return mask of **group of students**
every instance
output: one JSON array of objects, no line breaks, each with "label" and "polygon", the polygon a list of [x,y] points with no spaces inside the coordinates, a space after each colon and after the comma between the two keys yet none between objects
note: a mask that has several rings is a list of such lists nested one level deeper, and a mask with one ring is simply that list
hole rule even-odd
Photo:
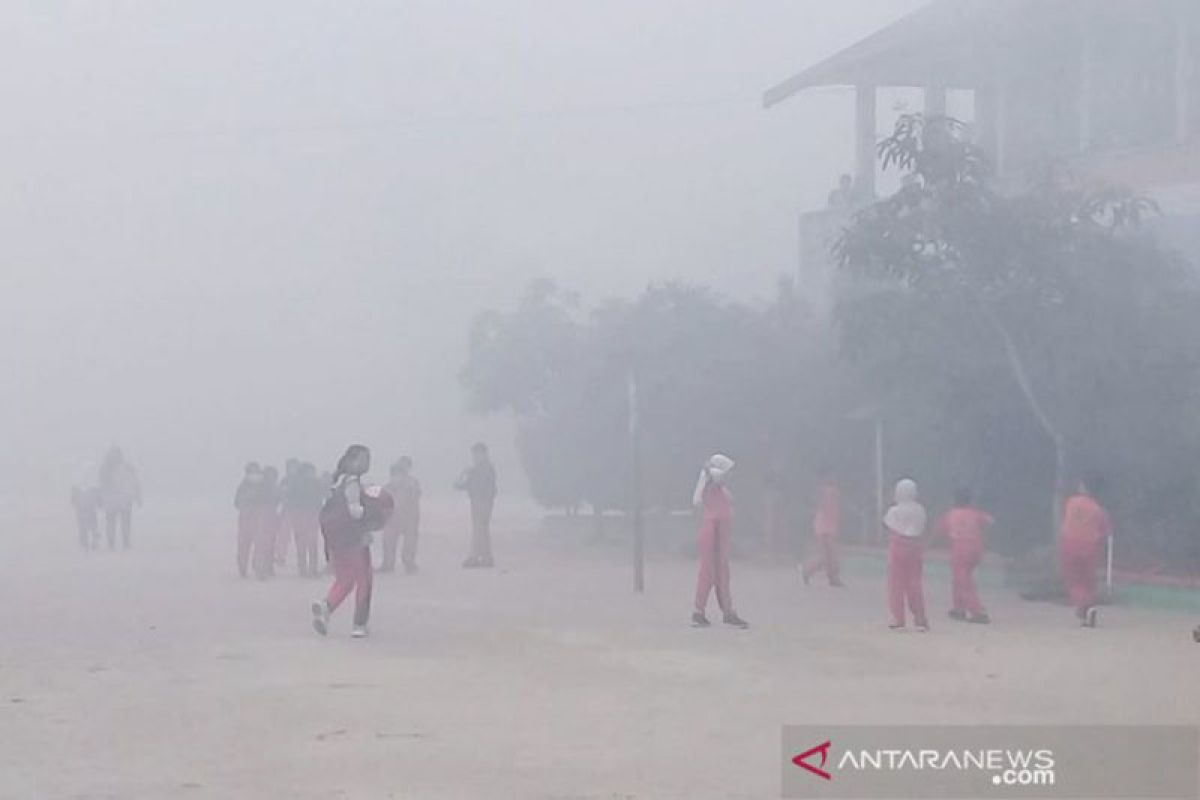
[{"label": "group of students", "polygon": [[[406,574],[416,574],[421,513],[421,483],[412,475],[413,460],[405,455],[392,464],[386,485],[374,486],[365,479],[372,462],[369,448],[352,444],[340,458],[333,472],[319,475],[313,464],[290,458],[281,481],[275,469],[250,462],[235,493],[234,504],[237,511],[237,568],[243,578],[252,573],[262,581],[274,576],[276,567],[285,565],[290,542],[294,542],[300,576],[318,577],[322,553],[335,579],[327,594],[311,606],[313,628],[320,634],[327,634],[331,615],[352,592],[356,596],[352,635],[356,638],[366,637],[375,572],[395,572],[398,560]],[[486,445],[479,442],[472,447],[472,461],[454,484],[470,498],[472,531],[465,569],[494,567],[490,526],[497,490],[496,473]],[[375,533],[382,533],[381,561],[375,565],[371,550]]]},{"label": "group of students", "polygon": [[[905,631],[909,613],[918,632],[930,629],[923,592],[923,557],[928,538],[948,541],[952,579],[951,620],[989,624],[990,618],[980,599],[973,573],[985,554],[986,531],[995,523],[991,515],[975,506],[970,489],[960,488],[955,494],[953,507],[939,518],[927,537],[928,513],[918,498],[917,482],[906,478],[896,483],[893,502],[881,521],[887,536],[887,596],[891,630]],[[1105,486],[1098,474],[1085,477],[1063,506],[1058,549],[1061,578],[1081,626],[1097,626],[1098,573],[1113,526],[1100,500]],[[726,624],[744,628],[749,626],[733,609],[729,576],[730,526],[732,518],[732,497],[725,481],[735,462],[719,453],[708,459],[701,471],[692,500],[702,515],[699,537],[699,571],[692,621],[694,627],[709,627],[705,609],[714,590]],[[813,527],[813,554],[800,567],[800,577],[807,586],[815,574],[824,572],[831,586],[842,587],[838,560],[841,512],[840,490],[831,470],[824,468],[817,491]]]},{"label": "group of students", "polygon": [[[1059,570],[1068,598],[1081,625],[1093,629],[1098,623],[1098,574],[1112,530],[1111,520],[1100,500],[1104,492],[1104,482],[1099,475],[1089,475],[1082,479],[1063,505],[1058,541]],[[922,574],[926,511],[918,499],[916,482],[905,478],[896,485],[893,505],[888,509],[883,521],[888,537],[888,595],[893,629],[902,630],[906,627],[905,610],[910,611],[918,631],[928,630],[929,625],[924,602]],[[990,619],[979,598],[973,574],[985,551],[985,533],[994,523],[992,516],[975,507],[969,489],[956,491],[954,507],[940,518],[935,528],[936,536],[949,540],[952,577],[952,606],[948,616],[956,620],[986,624]]]},{"label": "group of students", "polygon": [[315,577],[318,573],[319,511],[325,499],[325,483],[313,464],[290,458],[286,463],[282,480],[276,467],[262,465],[253,461],[246,464],[243,477],[235,492],[234,505],[237,512],[237,534],[236,561],[239,574],[245,579],[252,573],[261,581],[274,577],[276,566],[284,566],[291,542],[295,546],[297,570],[302,577]]},{"label": "group of students", "polygon": [[[335,476],[327,472],[319,475],[314,464],[288,459],[282,480],[274,467],[248,462],[234,496],[234,506],[237,512],[237,537],[236,560],[239,574],[245,578],[252,574],[261,580],[274,577],[276,568],[286,565],[288,551],[294,543],[297,572],[301,577],[317,577],[320,572],[320,514],[335,481]],[[396,568],[398,550],[405,573],[417,572],[417,545],[420,515],[420,484],[412,474],[412,459],[405,455],[392,465],[386,489],[396,506],[384,531],[380,571],[393,572]]]},{"label": "group of students", "polygon": [[105,537],[109,550],[116,550],[119,533],[122,549],[128,550],[131,546],[133,508],[142,504],[142,490],[136,471],[125,458],[120,448],[114,446],[107,451],[94,482],[89,481],[72,487],[71,504],[76,518],[79,544],[86,551],[99,550],[101,537],[100,520],[102,514],[105,521]]}]

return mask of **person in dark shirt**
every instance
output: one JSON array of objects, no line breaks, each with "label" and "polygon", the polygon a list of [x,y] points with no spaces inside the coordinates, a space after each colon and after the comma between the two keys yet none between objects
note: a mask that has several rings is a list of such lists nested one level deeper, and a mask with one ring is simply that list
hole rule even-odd
[{"label": "person in dark shirt", "polygon": [[288,458],[285,463],[283,475],[279,482],[280,509],[279,518],[279,525],[276,536],[274,553],[276,566],[285,566],[289,545],[294,537],[294,532],[292,524],[292,516],[289,512],[289,498],[294,494],[299,478],[300,461],[296,458]]},{"label": "person in dark shirt", "polygon": [[383,536],[383,551],[380,572],[391,572],[395,570],[398,543],[402,542],[400,557],[406,574],[414,574],[418,570],[416,561],[419,530],[421,487],[419,482],[412,474],[413,460],[408,456],[403,456],[390,468],[390,480],[385,487],[394,499],[395,509]]},{"label": "person in dark shirt", "polygon": [[489,568],[494,566],[490,527],[497,490],[496,473],[486,444],[479,442],[471,448],[472,464],[464,471],[455,485],[458,489],[466,492],[470,501],[472,525],[471,547],[469,556],[463,563],[463,568]]},{"label": "person in dark shirt", "polygon": [[280,511],[281,500],[277,469],[271,466],[263,467],[263,486],[260,507],[261,518],[254,548],[254,568],[258,580],[264,580],[275,577],[275,559],[276,541],[281,526]]},{"label": "person in dark shirt", "polygon": [[235,493],[234,506],[238,513],[236,561],[240,576],[244,578],[248,575],[251,551],[258,537],[262,518],[262,509],[264,494],[264,484],[262,468],[257,462],[251,461],[245,466],[243,479],[239,484]]},{"label": "person in dark shirt", "polygon": [[283,495],[283,511],[294,538],[297,554],[297,568],[301,577],[316,577],[318,572],[319,512],[327,493],[326,487],[320,482],[314,464],[305,462],[298,465],[295,476],[287,481]]},{"label": "person in dark shirt", "polygon": [[123,549],[128,550],[131,545],[132,514],[134,506],[141,506],[142,502],[141,486],[136,472],[130,463],[126,461],[121,450],[114,446],[108,452],[100,469],[99,478],[100,502],[105,514],[106,524],[106,537],[110,551],[116,548],[117,532],[120,531]]}]

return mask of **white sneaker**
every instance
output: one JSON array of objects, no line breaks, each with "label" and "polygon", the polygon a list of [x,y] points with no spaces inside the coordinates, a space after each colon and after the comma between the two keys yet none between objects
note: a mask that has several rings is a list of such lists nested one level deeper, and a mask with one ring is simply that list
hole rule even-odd
[{"label": "white sneaker", "polygon": [[324,600],[315,601],[311,604],[312,620],[312,625],[315,631],[323,636],[327,635],[330,612],[327,602]]},{"label": "white sneaker", "polygon": [[356,639],[367,638],[369,634],[366,625],[355,625],[352,630],[351,637]]}]

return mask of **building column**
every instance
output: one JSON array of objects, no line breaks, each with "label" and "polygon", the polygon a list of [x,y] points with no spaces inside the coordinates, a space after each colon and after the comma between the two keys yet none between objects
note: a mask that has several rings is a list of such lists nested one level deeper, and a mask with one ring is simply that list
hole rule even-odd
[{"label": "building column", "polygon": [[860,202],[869,202],[875,199],[876,154],[877,138],[876,105],[876,86],[856,86],[855,146],[855,186]]},{"label": "building column", "polygon": [[1175,136],[1176,142],[1181,144],[1187,141],[1191,132],[1191,116],[1192,112],[1190,100],[1193,78],[1191,34],[1187,12],[1181,4],[1178,11],[1175,44]]},{"label": "building column", "polygon": [[995,171],[998,176],[1005,174],[1007,162],[1008,130],[1009,122],[1008,89],[1002,78],[995,87],[995,128],[994,161]]},{"label": "building column", "polygon": [[1092,111],[1094,106],[1094,41],[1085,19],[1081,37],[1079,72],[1079,143],[1079,150],[1086,153],[1091,147],[1093,135]]}]

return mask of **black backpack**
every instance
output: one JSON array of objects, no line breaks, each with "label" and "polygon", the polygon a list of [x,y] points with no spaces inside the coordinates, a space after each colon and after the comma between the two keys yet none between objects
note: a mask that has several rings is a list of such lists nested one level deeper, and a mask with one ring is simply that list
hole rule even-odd
[{"label": "black backpack", "polygon": [[319,521],[327,554],[358,545],[366,534],[384,527],[391,515],[395,502],[388,492],[379,489],[377,494],[368,494],[365,488],[361,493],[361,500],[364,510],[362,519],[351,517],[343,486],[336,486],[326,499],[319,512]]}]

